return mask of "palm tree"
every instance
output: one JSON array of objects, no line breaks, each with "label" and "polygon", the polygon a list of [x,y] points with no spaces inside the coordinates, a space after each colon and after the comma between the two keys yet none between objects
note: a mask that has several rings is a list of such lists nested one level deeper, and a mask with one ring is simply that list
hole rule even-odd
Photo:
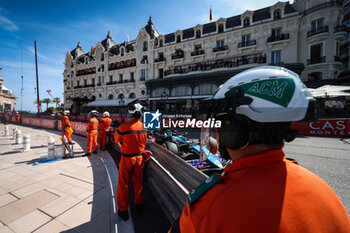
[{"label": "palm tree", "polygon": [[47,106],[46,111],[48,108],[48,103],[49,105],[52,101],[48,98],[43,98],[45,99],[41,100],[41,102],[46,104]]},{"label": "palm tree", "polygon": [[52,102],[56,104],[56,109],[60,103],[60,98],[59,97],[55,97]]}]

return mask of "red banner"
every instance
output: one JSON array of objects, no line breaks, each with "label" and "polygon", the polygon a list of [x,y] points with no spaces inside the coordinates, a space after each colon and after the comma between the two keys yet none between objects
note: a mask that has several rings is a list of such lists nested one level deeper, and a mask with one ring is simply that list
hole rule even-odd
[{"label": "red banner", "polygon": [[307,135],[328,136],[350,136],[350,119],[320,119],[319,121],[315,122],[306,122],[294,123],[292,124],[292,128],[298,130],[300,135]]},{"label": "red banner", "polygon": [[87,136],[86,127],[87,129],[87,123],[77,122],[71,122],[71,126],[74,132],[74,134],[80,135],[83,136]]},{"label": "red banner", "polygon": [[55,127],[55,122],[54,120],[42,119],[41,120],[41,127],[45,128],[54,129]]}]

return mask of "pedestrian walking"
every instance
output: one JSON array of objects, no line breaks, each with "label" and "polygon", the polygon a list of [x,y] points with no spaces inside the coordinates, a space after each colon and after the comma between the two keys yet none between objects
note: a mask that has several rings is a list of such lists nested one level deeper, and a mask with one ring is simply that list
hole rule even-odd
[{"label": "pedestrian walking", "polygon": [[99,153],[96,151],[98,150],[97,137],[97,132],[99,124],[97,119],[98,113],[96,110],[92,110],[89,114],[90,119],[86,129],[87,134],[88,132],[87,139],[87,146],[86,153],[82,156],[90,156],[92,148],[93,148],[93,153],[95,154]]},{"label": "pedestrian walking", "polygon": [[142,179],[142,176],[144,165],[142,154],[146,145],[147,137],[147,130],[143,129],[143,125],[140,120],[143,110],[143,106],[138,103],[132,106],[128,111],[132,118],[130,122],[121,125],[115,133],[115,142],[121,144],[121,157],[119,165],[118,181],[117,188],[117,193],[118,215],[126,222],[129,218],[128,211],[129,201],[128,203],[129,191],[129,179],[131,175],[133,180],[135,197],[134,202],[136,210],[139,214],[142,210],[143,206]]},{"label": "pedestrian walking", "polygon": [[110,117],[109,111],[108,113],[107,111],[103,113],[103,117],[99,120],[99,143],[100,149],[105,150],[106,146],[107,138],[109,135],[110,130],[112,121]]},{"label": "pedestrian walking", "polygon": [[[179,219],[174,222],[169,232],[199,233],[204,232],[233,232],[248,233],[255,232],[283,232],[287,233],[308,232],[318,232],[323,233],[334,232],[341,233],[350,232],[350,223],[349,218],[340,200],[331,188],[319,177],[296,163],[285,158],[283,150],[284,143],[293,141],[298,133],[290,128],[291,122],[306,121],[316,121],[316,100],[311,95],[303,84],[298,75],[284,68],[276,67],[260,67],[245,71],[229,79],[210,100],[204,101],[201,110],[217,120],[221,120],[222,126],[215,128],[221,156],[225,158],[230,158],[234,161],[225,168],[222,175],[214,174],[203,183],[190,192],[187,203]],[[203,129],[203,138],[210,134]]]},{"label": "pedestrian walking", "polygon": [[64,136],[66,137],[69,144],[70,145],[74,145],[73,141],[72,143],[71,132],[72,132],[71,128],[71,124],[68,117],[70,113],[68,110],[65,110],[61,119],[62,127],[62,137]]}]

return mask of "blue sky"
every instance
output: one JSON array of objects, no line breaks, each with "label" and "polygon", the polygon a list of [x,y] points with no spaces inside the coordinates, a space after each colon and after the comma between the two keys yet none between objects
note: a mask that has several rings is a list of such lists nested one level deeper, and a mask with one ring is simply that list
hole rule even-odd
[{"label": "blue sky", "polygon": [[223,17],[228,17],[242,13],[247,10],[254,10],[269,6],[277,2],[270,0],[247,0],[243,1],[233,0],[196,0],[190,1],[186,0],[172,1],[165,0],[145,1],[136,0],[132,1],[114,0],[98,1],[58,0],[35,0],[31,1],[25,0],[0,0],[0,65],[3,69],[0,74],[4,79],[4,85],[11,90],[18,97],[15,108],[20,111],[21,105],[21,80],[22,70],[24,78],[23,110],[36,111],[33,103],[36,98],[34,87],[36,86],[35,79],[34,40],[37,40],[40,99],[51,98],[45,90],[50,90],[54,97],[60,97],[63,102],[63,82],[64,60],[66,52],[74,49],[79,40],[86,52],[99,41],[103,41],[109,29],[115,42],[120,43],[127,40],[127,33],[131,41],[136,38],[140,28],[146,25],[151,14],[155,26],[160,34],[174,33],[177,29],[184,29],[209,22],[209,15],[210,5],[212,5],[213,21]]}]

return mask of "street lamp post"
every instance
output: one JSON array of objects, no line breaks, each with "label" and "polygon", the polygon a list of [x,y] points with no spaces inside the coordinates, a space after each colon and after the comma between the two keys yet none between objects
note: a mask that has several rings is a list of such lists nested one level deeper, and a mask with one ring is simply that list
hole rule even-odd
[{"label": "street lamp post", "polygon": [[120,105],[122,109],[121,113],[123,118],[125,116],[124,111],[124,107],[125,101],[122,99],[120,99],[119,102],[119,107]]}]

